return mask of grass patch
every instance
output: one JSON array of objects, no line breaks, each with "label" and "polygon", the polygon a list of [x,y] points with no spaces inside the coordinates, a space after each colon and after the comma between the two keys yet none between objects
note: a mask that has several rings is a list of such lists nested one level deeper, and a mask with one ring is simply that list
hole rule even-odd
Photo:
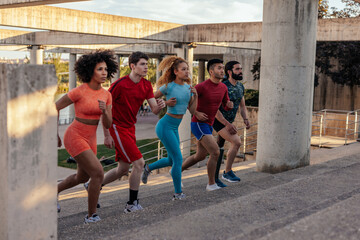
[{"label": "grass patch", "polygon": [[[153,162],[157,160],[158,152],[158,138],[155,138],[151,139],[138,140],[137,145],[145,160],[149,163]],[[75,163],[67,163],[67,160],[70,156],[66,150],[64,149],[59,149],[58,152],[58,166],[75,169],[77,168],[77,164]],[[99,159],[104,156],[105,158],[115,160],[115,149],[109,149],[105,147],[106,146],[102,144],[97,146],[97,156]],[[114,165],[109,165],[104,168],[105,172],[111,169],[112,168],[117,166],[117,164],[112,164]],[[163,147],[162,143],[160,147]],[[144,146],[142,147],[139,146]]]}]

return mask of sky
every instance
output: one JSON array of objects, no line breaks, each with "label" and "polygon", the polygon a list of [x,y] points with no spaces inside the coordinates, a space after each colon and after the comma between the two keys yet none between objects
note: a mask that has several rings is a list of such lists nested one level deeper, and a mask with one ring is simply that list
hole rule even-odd
[{"label": "sky", "polygon": [[[51,5],[52,6],[102,13],[129,17],[133,17],[182,24],[220,23],[239,22],[247,22],[262,21],[263,0],[227,0],[223,1],[215,0],[132,0],[121,1],[117,0],[92,0],[90,1],[85,1],[61,4]],[[24,58],[29,53],[8,51],[0,51],[0,58]],[[340,0],[329,0],[329,6],[340,8],[344,7]],[[0,28],[6,28],[1,26]]]}]

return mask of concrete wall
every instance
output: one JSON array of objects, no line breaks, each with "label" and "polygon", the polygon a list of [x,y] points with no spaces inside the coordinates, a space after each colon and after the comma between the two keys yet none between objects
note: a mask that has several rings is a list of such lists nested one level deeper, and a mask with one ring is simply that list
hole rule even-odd
[{"label": "concrete wall", "polygon": [[321,74],[319,77],[319,86],[315,87],[314,94],[314,103],[313,110],[318,111],[324,109],[349,110],[353,110],[360,109],[360,86],[353,86],[353,87],[345,85],[338,84],[333,82],[331,78]]},{"label": "concrete wall", "polygon": [[241,50],[237,49],[236,51],[232,50],[228,51],[224,56],[224,64],[225,64],[230,61],[235,60],[240,62],[243,68],[243,82],[246,89],[254,89],[258,90],[259,88],[259,81],[254,81],[253,78],[251,71],[255,62],[257,61],[261,54],[261,52],[260,51],[252,50]]},{"label": "concrete wall", "polygon": [[57,140],[56,133],[57,123],[56,119],[57,115],[53,101],[57,82],[54,67],[49,65],[45,66],[31,65],[12,65],[0,64],[0,148],[1,156],[0,167],[1,171],[0,178],[0,239],[4,240],[37,239],[57,239],[57,214],[56,210],[57,182]]}]

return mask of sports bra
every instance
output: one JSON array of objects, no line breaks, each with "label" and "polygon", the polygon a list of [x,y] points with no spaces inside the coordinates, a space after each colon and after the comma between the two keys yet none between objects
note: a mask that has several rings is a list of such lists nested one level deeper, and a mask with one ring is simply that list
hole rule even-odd
[{"label": "sports bra", "polygon": [[75,110],[75,116],[79,118],[86,119],[94,119],[99,120],[102,113],[101,109],[100,111],[98,100],[101,100],[105,102],[107,106],[112,104],[112,98],[111,93],[102,88],[98,89],[100,90],[95,90],[91,89],[87,83],[85,83],[75,88],[68,92],[68,96],[74,104]]}]

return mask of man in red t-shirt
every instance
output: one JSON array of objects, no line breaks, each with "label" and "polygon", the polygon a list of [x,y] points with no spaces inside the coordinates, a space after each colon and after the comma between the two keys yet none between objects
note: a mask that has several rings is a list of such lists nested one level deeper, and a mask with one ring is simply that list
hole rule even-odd
[{"label": "man in red t-shirt", "polygon": [[197,139],[197,153],[187,158],[183,163],[182,170],[184,170],[205,159],[208,154],[210,155],[207,165],[208,176],[209,180],[206,190],[209,191],[220,189],[215,182],[215,174],[217,162],[219,155],[219,148],[212,134],[212,127],[216,114],[220,114],[222,113],[218,110],[221,104],[225,110],[233,109],[233,104],[229,99],[227,86],[221,82],[224,76],[224,68],[223,61],[219,59],[212,59],[208,61],[207,69],[211,78],[195,86],[198,94],[198,105],[191,122],[191,131]]},{"label": "man in red t-shirt", "polygon": [[145,163],[142,155],[136,145],[135,128],[135,124],[137,120],[136,116],[145,99],[147,100],[153,113],[158,114],[161,109],[165,107],[165,102],[161,99],[155,99],[152,86],[150,82],[143,78],[147,75],[148,69],[148,57],[145,53],[139,52],[134,52],[129,57],[129,65],[132,72],[128,75],[119,79],[112,84],[109,90],[112,95],[113,102],[112,106],[113,126],[108,130],[104,129],[105,138],[104,143],[107,147],[111,148],[115,145],[116,155],[116,160],[118,163],[118,167],[111,170],[105,174],[103,186],[118,179],[124,175],[128,174],[130,164],[132,164],[132,171],[129,180],[129,186],[130,194],[129,199],[124,210],[125,213],[136,211],[142,209],[138,199],[138,193],[141,174]]}]

